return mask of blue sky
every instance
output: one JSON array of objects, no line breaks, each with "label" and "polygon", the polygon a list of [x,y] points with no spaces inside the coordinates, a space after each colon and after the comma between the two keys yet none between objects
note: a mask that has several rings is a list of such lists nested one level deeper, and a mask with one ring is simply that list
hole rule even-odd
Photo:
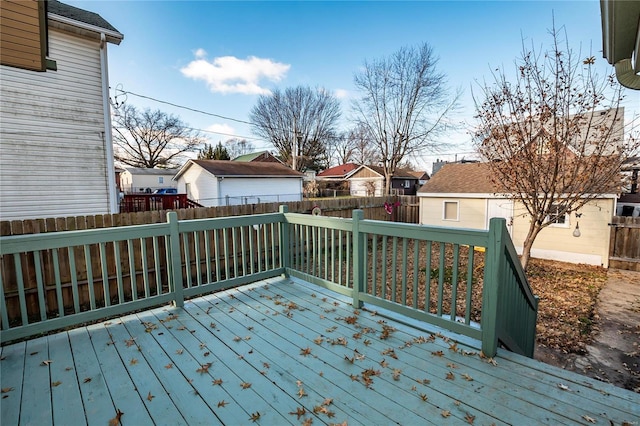
[{"label": "blue sky", "polygon": [[[581,49],[584,57],[595,56],[598,69],[604,74],[614,71],[602,57],[599,1],[472,1],[355,2],[187,1],[62,1],[98,13],[125,35],[120,46],[109,45],[109,70],[113,98],[116,88],[214,114],[246,122],[259,94],[274,89],[300,85],[319,86],[331,91],[342,100],[343,128],[349,127],[350,101],[357,96],[352,78],[365,61],[387,56],[401,47],[429,42],[439,59],[439,70],[447,75],[450,88],[462,88],[461,109],[456,120],[473,125],[474,107],[470,89],[479,81],[491,80],[491,72],[500,66],[509,71],[521,51],[522,41],[540,46],[549,42],[548,30],[555,15],[556,27],[565,26],[571,47],[575,50]],[[214,144],[234,136],[255,138],[247,124],[170,106],[129,94],[125,101],[139,107],[157,109],[178,115],[192,127],[221,133],[205,133]],[[436,157],[451,160],[470,154],[470,137],[461,131],[447,136],[446,140],[457,146],[437,154],[429,152],[413,160],[420,167],[431,172],[431,163]],[[634,112],[640,115],[640,92],[627,91],[625,105],[628,121]],[[271,149],[270,144],[264,140],[250,139],[257,149]]]}]

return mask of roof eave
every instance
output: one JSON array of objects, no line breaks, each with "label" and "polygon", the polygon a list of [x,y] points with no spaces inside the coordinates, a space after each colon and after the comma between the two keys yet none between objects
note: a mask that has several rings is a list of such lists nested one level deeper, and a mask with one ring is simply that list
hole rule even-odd
[{"label": "roof eave", "polygon": [[108,42],[118,45],[123,41],[124,35],[119,32],[97,26],[49,12],[48,17],[51,27],[62,29],[68,31],[84,36],[95,39],[100,39],[100,34],[104,34]]}]

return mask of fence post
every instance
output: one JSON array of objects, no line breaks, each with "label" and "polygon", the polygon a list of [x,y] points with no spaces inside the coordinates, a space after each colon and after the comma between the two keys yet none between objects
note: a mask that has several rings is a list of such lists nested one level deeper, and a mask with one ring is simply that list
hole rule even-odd
[{"label": "fence post", "polygon": [[500,327],[499,308],[499,301],[501,277],[504,276],[505,254],[505,249],[504,234],[506,231],[506,222],[504,218],[491,218],[488,233],[488,242],[485,255],[485,269],[483,281],[482,308],[481,318],[482,340],[482,350],[485,356],[493,357],[497,354],[498,336],[498,327]]},{"label": "fence post", "polygon": [[279,242],[280,262],[282,268],[284,268],[284,276],[288,276],[287,268],[291,267],[290,266],[290,235],[289,224],[286,218],[286,213],[288,213],[288,205],[279,205],[279,212],[285,215],[283,219],[280,223],[280,238]]},{"label": "fence post", "polygon": [[360,300],[360,293],[364,291],[364,236],[360,231],[360,221],[364,220],[364,212],[360,208],[352,211],[352,216],[353,252],[353,260],[354,264],[353,275],[353,307],[358,309],[362,307],[362,303]]},{"label": "fence post", "polygon": [[184,303],[182,272],[182,266],[180,248],[178,221],[177,213],[172,211],[167,213],[167,221],[169,224],[169,237],[170,241],[169,250],[169,289],[173,294],[174,306],[179,307],[183,307]]}]

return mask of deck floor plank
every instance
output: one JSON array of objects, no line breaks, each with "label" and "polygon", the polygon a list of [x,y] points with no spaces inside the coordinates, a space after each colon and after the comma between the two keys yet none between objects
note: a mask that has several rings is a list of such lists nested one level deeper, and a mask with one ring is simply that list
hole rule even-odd
[{"label": "deck floor plank", "polygon": [[[206,316],[209,321],[206,325],[199,322],[190,315],[178,315],[177,322],[183,329],[175,332],[175,336],[196,356],[198,361],[193,371],[202,364],[213,362],[204,384],[210,388],[214,380],[220,379],[228,395],[236,404],[242,402],[245,408],[252,408],[244,413],[243,417],[232,419],[248,420],[253,413],[260,413],[260,419],[268,424],[291,424],[291,419],[287,417],[285,412],[287,399],[285,394],[275,386],[273,382],[247,363],[239,354],[231,349],[232,342],[227,343],[217,332],[212,333],[210,325],[212,317]],[[243,388],[242,383],[250,384],[251,387]],[[208,356],[203,356],[205,352],[209,352]]]},{"label": "deck floor plank", "polygon": [[[121,317],[121,320],[106,327],[113,340],[113,347],[117,350],[119,358],[113,362],[123,366],[134,384],[136,392],[140,395],[146,408],[154,422],[158,424],[167,424],[184,425],[188,423],[174,403],[169,394],[182,393],[190,391],[185,385],[185,379],[177,371],[175,380],[166,387],[156,375],[154,368],[148,364],[146,360],[138,350],[138,343],[135,336],[131,336],[125,326],[126,320],[132,320],[136,317],[130,316]],[[160,367],[167,364],[171,360],[166,360]]]},{"label": "deck floor plank", "polygon": [[[239,354],[257,371],[269,378],[277,379],[279,388],[288,394],[291,400],[286,413],[295,412],[299,406],[307,410],[308,416],[312,415],[314,407],[321,406],[325,400],[336,394],[336,385],[327,379],[328,374],[319,375],[320,370],[314,369],[292,357],[290,352],[285,351],[282,347],[280,337],[272,334],[271,330],[262,329],[258,326],[246,326],[231,318],[227,320],[218,322],[215,333],[233,343],[235,351]],[[335,414],[335,420],[351,422],[355,421],[359,424],[366,424],[368,419],[359,413],[373,410],[356,398],[351,398],[347,401],[344,395],[351,396],[343,393],[341,398],[333,398],[327,409]],[[204,313],[219,303],[210,297],[185,306],[192,311],[198,308]],[[251,336],[251,345],[244,338],[236,339],[241,336],[247,337],[248,332]],[[307,395],[302,399],[297,393],[302,388]],[[226,315],[225,311],[220,311],[221,315]],[[377,414],[383,418],[382,413]]]},{"label": "deck floor plank", "polygon": [[[0,380],[3,389],[0,411],[2,425],[25,424],[43,425],[108,424],[118,410],[123,411],[122,425],[180,424],[271,425],[300,424],[307,420],[317,424],[429,424],[589,424],[592,419],[598,424],[636,424],[640,419],[640,395],[501,350],[492,364],[479,356],[479,342],[388,311],[353,310],[350,298],[296,279],[274,278],[186,301],[183,309],[167,306],[130,314],[112,320],[1,347]],[[366,372],[373,373],[369,387],[364,382]],[[251,383],[245,390],[240,384]]]},{"label": "deck floor plank", "polygon": [[[87,424],[92,425],[102,425],[110,419],[115,417],[115,413],[116,409],[105,380],[105,374],[100,367],[100,363],[96,355],[96,351],[91,342],[87,328],[69,330],[68,334],[77,377]],[[107,372],[107,374],[113,374],[116,372]],[[132,411],[127,409],[128,414]],[[100,349],[106,348],[106,345]]]},{"label": "deck floor plank", "polygon": [[[524,368],[508,360],[499,360],[504,368],[490,369],[491,374],[487,374],[487,366],[485,362],[476,357],[464,357],[475,372],[470,373],[474,380],[484,377],[485,381],[489,386],[493,383],[500,386],[510,398],[510,407],[513,411],[513,396],[520,396],[521,401],[530,402],[539,408],[538,412],[548,415],[550,411],[554,411],[557,416],[551,415],[550,420],[556,419],[567,421],[584,422],[583,416],[609,421],[612,416],[618,418],[639,418],[640,398],[632,392],[624,392],[632,400],[627,404],[624,400],[608,401],[615,397],[614,393],[610,394],[598,388],[605,388],[610,389],[611,385],[606,384],[602,386],[597,383],[589,387],[577,384],[584,382],[584,377],[543,364],[538,361],[526,359],[522,362],[537,366],[538,370]],[[563,377],[573,377],[575,386],[573,391],[569,392],[560,389],[559,385],[566,382],[552,380],[554,375],[544,375],[544,371],[559,371]],[[441,339],[436,339],[436,343],[440,344],[445,358],[453,354],[448,349],[448,344]],[[300,304],[309,303],[309,297],[295,298]],[[345,298],[325,290],[319,293],[332,295],[340,300]],[[402,327],[408,331],[410,336],[415,334],[415,328]],[[549,395],[553,396],[555,403],[551,405],[547,404]],[[307,287],[307,292],[318,291],[317,287]],[[586,405],[584,399],[587,395],[590,402]],[[284,290],[290,287],[278,287],[278,291]],[[525,357],[517,357],[510,353],[510,357],[517,359]],[[429,353],[425,349],[425,357]],[[496,381],[496,376],[502,380]],[[530,412],[530,406],[526,412]]]},{"label": "deck floor plank", "polygon": [[[468,374],[464,364],[468,356],[455,358],[450,356],[452,352],[428,342],[405,347],[407,342],[426,335],[422,333],[399,337],[403,334],[395,331],[388,339],[382,340],[378,337],[380,333],[379,317],[370,317],[371,313],[363,312],[358,316],[358,323],[354,325],[344,325],[350,342],[355,342],[350,336],[366,328],[377,329],[377,334],[363,336],[371,343],[368,347],[360,343],[356,343],[356,349],[363,353],[374,353],[374,359],[386,358],[380,353],[389,348],[393,348],[398,360],[387,357],[389,372],[395,367],[402,371],[401,379],[415,386],[417,380],[428,378],[431,383],[420,388],[429,390],[428,395],[457,410],[467,407],[467,412],[480,411],[490,415],[496,412],[505,412],[507,416],[500,419],[506,422],[519,422],[529,419],[533,421],[563,421],[559,416],[530,417],[536,415],[530,411],[538,407],[523,404],[514,406],[511,396],[493,387],[493,381],[482,382],[477,380],[474,370],[469,376],[473,381],[464,380],[463,375]],[[305,298],[300,299],[296,297],[295,302],[306,308],[295,315],[303,328],[310,329],[317,327],[320,334],[325,326],[315,325],[318,320],[310,306],[306,306]],[[349,307],[337,307],[336,311],[326,315],[332,318],[327,320],[343,328],[344,320],[335,320],[335,317],[345,318],[353,315],[353,309]],[[441,351],[443,356],[433,357],[432,351]],[[454,373],[453,377],[458,379],[446,380],[448,373]],[[329,306],[334,306],[332,300],[320,303]],[[413,356],[419,346],[425,350]],[[273,290],[285,295],[280,286]]]},{"label": "deck floor plank", "polygon": [[64,423],[73,424],[82,424],[86,423],[85,412],[80,391],[79,378],[76,373],[76,369],[69,341],[68,333],[63,332],[48,336],[49,357],[53,362],[49,365],[52,385],[51,393],[53,412],[53,422],[60,424]]},{"label": "deck floor plank", "polygon": [[22,396],[23,380],[23,374],[25,370],[26,342],[20,342],[3,348],[2,349],[2,360],[0,363],[0,387],[2,391],[0,398],[0,419],[2,424],[18,425],[20,416],[20,404]]},{"label": "deck floor plank", "polygon": [[[355,350],[373,361],[375,365],[379,365],[383,358],[390,364],[381,370],[385,373],[380,377],[388,382],[383,386],[396,385],[404,386],[404,390],[411,390],[412,400],[423,394],[429,396],[430,400],[437,402],[437,408],[459,411],[464,418],[469,412],[481,421],[484,417],[477,410],[486,415],[501,409],[504,411],[504,406],[497,405],[485,397],[491,395],[491,390],[478,394],[468,388],[475,383],[458,380],[450,381],[445,380],[446,375],[452,368],[443,369],[440,376],[434,374],[431,369],[420,370],[414,367],[414,362],[421,362],[421,359],[406,361],[407,356],[406,351],[412,349],[399,349],[406,343],[392,336],[385,340],[379,339],[381,325],[372,319],[365,327],[355,328],[364,325],[360,323],[370,314],[363,312],[358,316],[358,324],[352,325],[347,325],[344,320],[335,320],[334,316],[349,317],[353,318],[353,307],[334,307],[332,299],[322,303],[320,297],[317,302],[331,307],[331,313],[326,313],[324,318],[320,319],[313,310],[300,304],[301,309],[292,316],[291,321],[299,321],[301,329],[314,330],[319,334],[325,334],[326,328],[331,329],[338,327],[333,333],[341,333],[347,339],[350,353],[347,357],[354,358]],[[376,333],[363,335],[359,341],[353,338],[353,334],[361,332],[367,328],[376,330]],[[392,347],[398,359],[382,355],[382,352]],[[416,390],[412,388],[418,384],[417,380],[422,380],[426,378],[431,381],[428,385],[422,384]],[[398,377],[398,381],[388,378],[393,377],[394,367],[402,372]],[[272,286],[274,294],[288,294],[279,291],[283,288]],[[498,421],[492,418],[486,418],[489,423]],[[365,339],[369,341],[369,346],[362,343]],[[521,414],[517,417],[521,420],[526,417]],[[343,309],[342,316],[338,311]],[[443,393],[443,388],[449,391]],[[295,300],[300,303],[304,300]],[[480,400],[473,404],[474,400]]]},{"label": "deck floor plank", "polygon": [[[229,364],[235,357],[224,344],[213,336],[203,340],[199,340],[200,336],[206,336],[206,330],[201,329],[200,323],[191,322],[189,317],[184,315],[182,310],[177,310],[178,314],[170,329],[165,329],[162,335],[153,333],[158,342],[171,354],[174,364],[191,382],[194,390],[210,404],[209,417],[213,412],[224,423],[231,424],[238,422],[248,421],[252,413],[259,412],[265,420],[269,419],[274,424],[284,422],[285,418],[276,412],[267,413],[268,403],[254,386],[254,381],[251,388],[243,389],[241,385],[244,382],[249,383],[249,379]],[[144,315],[140,319],[151,320],[159,317]],[[223,379],[222,386],[218,386],[213,383],[217,379]],[[197,372],[208,363],[212,365],[205,371]],[[223,401],[228,402],[224,406],[218,407],[218,403]],[[254,411],[248,412],[246,407],[250,407]],[[183,350],[182,354],[177,354],[177,350]],[[241,406],[240,402],[246,403]],[[205,357],[206,352],[210,353]]]},{"label": "deck floor plank", "polygon": [[111,403],[107,399],[97,398],[93,402],[97,404],[104,403],[105,407],[98,407],[94,410],[91,404],[85,404],[85,408],[90,410],[87,416],[90,424],[104,425],[105,419],[113,419],[118,410],[124,414],[122,420],[124,424],[143,425],[153,424],[152,418],[143,401],[143,396],[138,392],[119,355],[107,327],[112,321],[88,326],[85,330],[85,335],[80,333],[71,341],[75,351],[76,343],[86,344],[86,341],[80,341],[89,338],[92,348],[87,348],[86,369],[82,369],[87,376],[98,378],[106,386]]},{"label": "deck floor plank", "polygon": [[52,361],[49,357],[48,348],[47,337],[40,337],[35,339],[27,341],[24,371],[24,380],[20,413],[20,425],[41,425],[52,424],[53,420],[52,414],[51,395],[51,384],[49,366]]},{"label": "deck floor plank", "polygon": [[[390,374],[381,375],[374,378],[374,384],[369,388],[357,381],[356,386],[360,388],[360,392],[367,392],[367,399],[371,405],[376,406],[387,399],[388,391],[396,396],[396,408],[393,412],[413,412],[424,418],[420,421],[432,419],[446,409],[453,415],[463,420],[468,413],[481,420],[487,420],[489,424],[498,420],[486,418],[480,413],[470,413],[456,398],[444,398],[440,395],[431,395],[428,401],[422,401],[416,385],[416,391],[410,388],[418,383],[413,382],[411,387],[402,385],[393,379],[387,380]],[[297,327],[295,319],[302,313],[298,310],[292,309],[288,315],[284,313],[274,316],[273,320],[282,327],[276,330],[271,322],[269,327],[287,337],[297,350],[293,353],[299,353],[303,348],[308,347],[322,359],[328,363],[336,365],[340,371],[348,375],[340,380],[350,380],[350,375],[357,376],[367,369],[382,372],[378,362],[370,358],[363,361],[356,361],[352,363],[344,358],[355,358],[354,347],[324,343],[320,345],[313,344],[313,340],[316,335],[305,337],[300,335],[301,330],[308,330],[308,323]],[[260,299],[250,303],[239,304],[238,308],[244,317],[252,318],[259,314],[246,310],[256,307],[256,303],[262,305],[264,299]],[[342,337],[353,340],[350,333],[345,336],[340,329],[340,325],[336,325],[338,328],[330,332],[334,339]],[[288,309],[285,297],[284,303],[270,306],[272,308]],[[360,355],[372,349],[377,352],[377,349],[360,345]],[[245,292],[233,293],[240,301],[245,302]],[[377,380],[387,381],[384,385],[380,387],[376,385]],[[316,331],[322,335],[324,324],[317,324],[320,329]],[[378,393],[378,389],[383,389],[387,392]]]}]

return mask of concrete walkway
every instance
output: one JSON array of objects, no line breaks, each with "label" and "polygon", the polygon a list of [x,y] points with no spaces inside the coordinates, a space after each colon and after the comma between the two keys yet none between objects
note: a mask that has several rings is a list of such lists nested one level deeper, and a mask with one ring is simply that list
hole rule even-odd
[{"label": "concrete walkway", "polygon": [[607,275],[607,283],[601,291],[596,307],[596,327],[594,335],[594,340],[587,348],[587,354],[576,358],[572,369],[588,376],[640,393],[640,272],[610,269]]}]

